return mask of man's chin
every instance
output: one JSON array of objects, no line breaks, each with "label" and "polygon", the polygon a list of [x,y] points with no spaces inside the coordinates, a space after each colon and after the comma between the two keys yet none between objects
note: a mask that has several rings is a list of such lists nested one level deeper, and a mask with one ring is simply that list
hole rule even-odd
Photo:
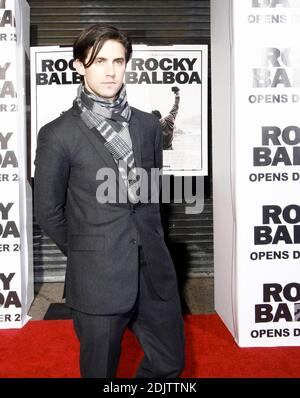
[{"label": "man's chin", "polygon": [[105,98],[103,99],[109,100],[111,101],[115,99],[117,95],[117,94],[113,92],[111,93],[107,93],[101,97]]},{"label": "man's chin", "polygon": [[106,100],[113,100],[116,96],[117,95],[115,91],[115,90],[113,91],[102,91],[94,92],[96,95]]}]

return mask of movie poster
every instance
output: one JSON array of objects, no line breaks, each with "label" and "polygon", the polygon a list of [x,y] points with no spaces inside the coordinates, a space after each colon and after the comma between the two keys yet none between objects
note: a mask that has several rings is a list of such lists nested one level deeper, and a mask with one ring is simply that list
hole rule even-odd
[{"label": "movie poster", "polygon": [[[125,77],[128,99],[130,105],[155,115],[160,121],[162,127],[164,147],[163,160],[163,166],[164,174],[207,176],[207,55],[208,51],[206,45],[185,45],[163,46],[156,47],[143,45],[133,45],[133,55],[127,66]],[[34,173],[33,161],[35,157],[36,139],[39,130],[43,125],[59,116],[62,112],[70,108],[75,97],[80,78],[73,66],[72,49],[55,46],[49,47],[31,47],[32,137],[32,169]]]},{"label": "movie poster", "polygon": [[26,1],[21,3],[12,0],[0,1],[0,116],[1,120],[0,139],[0,278],[0,329],[22,328],[30,319],[27,313],[32,302],[34,293],[33,288],[32,230],[31,189],[27,180],[26,158],[26,127],[25,112],[26,108],[25,93],[25,59],[29,49],[29,7]]},{"label": "movie poster", "polygon": [[[293,346],[300,345],[300,266],[300,208],[299,191],[300,169],[300,123],[299,119],[300,99],[300,48],[299,44],[300,20],[299,0],[291,1],[250,0],[244,2],[239,0],[223,3],[213,0],[212,19],[215,30],[212,35],[213,104],[214,116],[213,124],[214,156],[214,274],[216,286],[215,306],[218,313],[230,328],[240,347]],[[215,23],[214,17],[221,18],[228,30]],[[231,108],[222,105],[227,100]],[[221,54],[222,45],[228,48]],[[215,57],[223,54],[223,60]],[[224,184],[226,169],[228,177]],[[222,138],[227,136],[227,142]]]}]

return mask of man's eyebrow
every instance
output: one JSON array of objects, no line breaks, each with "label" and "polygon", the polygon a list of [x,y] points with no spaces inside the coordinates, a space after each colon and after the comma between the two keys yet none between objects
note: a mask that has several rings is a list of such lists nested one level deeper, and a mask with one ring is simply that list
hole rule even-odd
[{"label": "man's eyebrow", "polygon": [[117,58],[116,58],[112,61],[125,61],[125,58],[123,57],[119,57]]},{"label": "man's eyebrow", "polygon": [[[114,58],[113,61],[125,60],[125,57],[117,57],[119,58]],[[107,58],[103,57],[98,57],[98,56],[94,59],[97,60],[107,60]]]}]

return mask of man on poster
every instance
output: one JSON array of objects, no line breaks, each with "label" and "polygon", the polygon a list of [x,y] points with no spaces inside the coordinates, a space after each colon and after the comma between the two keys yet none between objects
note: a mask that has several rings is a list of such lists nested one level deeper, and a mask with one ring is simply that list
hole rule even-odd
[{"label": "man on poster", "polygon": [[171,150],[173,149],[172,144],[174,136],[175,124],[175,120],[178,113],[180,100],[179,88],[175,86],[171,89],[175,95],[175,99],[172,108],[167,116],[163,117],[162,116],[160,112],[161,111],[156,110],[152,111],[152,114],[156,115],[159,119],[160,124],[162,128],[163,136],[163,150]]},{"label": "man on poster", "polygon": [[[136,185],[142,190],[145,181],[137,179],[136,168],[142,168],[150,179],[151,170],[162,168],[162,133],[157,118],[130,106],[127,102],[125,86],[123,82],[126,66],[132,51],[131,42],[127,36],[115,28],[93,25],[81,33],[74,44],[74,66],[83,79],[72,108],[40,130],[37,144],[35,176],[35,216],[40,225],[67,257],[66,284],[66,302],[72,309],[75,330],[80,341],[80,367],[82,376],[96,378],[115,377],[119,361],[122,336],[127,325],[138,338],[145,354],[135,377],[146,378],[178,377],[184,365],[184,345],[183,324],[175,270],[164,240],[158,203],[151,203],[151,191],[147,204],[138,200]],[[121,192],[125,190],[127,201],[106,202],[99,200],[99,172],[104,169],[109,170]],[[124,163],[127,170],[124,174]]]}]

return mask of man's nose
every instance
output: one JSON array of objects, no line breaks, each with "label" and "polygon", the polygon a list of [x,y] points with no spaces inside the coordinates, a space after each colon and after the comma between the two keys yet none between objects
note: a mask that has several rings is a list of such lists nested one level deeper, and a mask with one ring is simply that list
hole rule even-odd
[{"label": "man's nose", "polygon": [[109,76],[114,76],[115,74],[115,69],[113,63],[107,63],[106,68],[106,75]]}]

